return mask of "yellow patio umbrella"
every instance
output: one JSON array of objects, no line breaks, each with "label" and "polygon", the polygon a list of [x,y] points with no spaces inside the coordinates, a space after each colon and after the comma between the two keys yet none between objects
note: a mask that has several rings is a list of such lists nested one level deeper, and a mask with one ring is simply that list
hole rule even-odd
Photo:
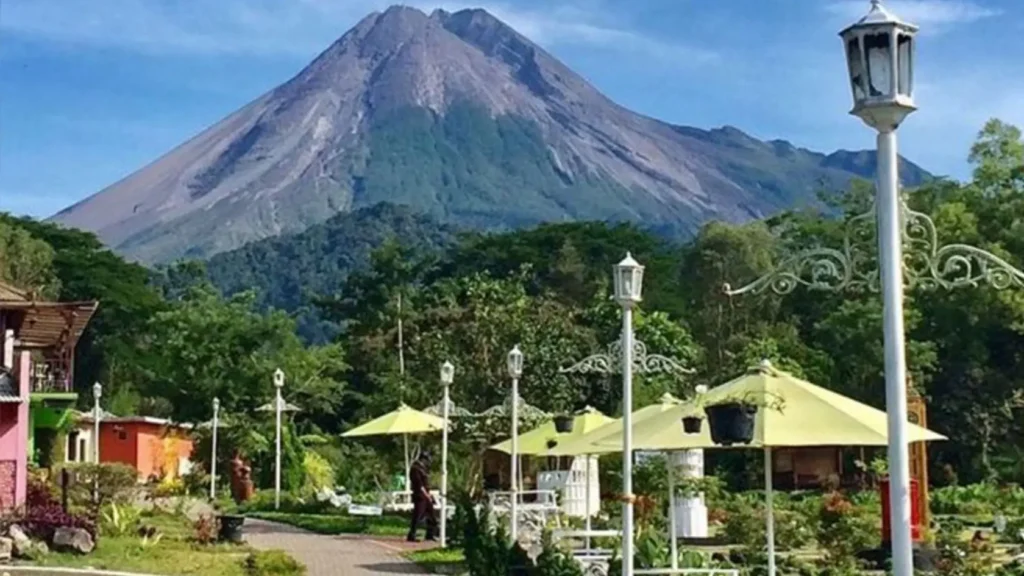
[{"label": "yellow patio umbrella", "polygon": [[342,434],[342,437],[357,437],[391,435],[402,435],[404,448],[405,462],[405,490],[409,491],[409,470],[410,466],[408,436],[412,434],[420,434],[436,432],[443,430],[445,425],[442,418],[411,408],[403,403],[395,410],[372,420]]},{"label": "yellow patio umbrella", "polygon": [[[518,453],[522,455],[539,456],[555,456],[554,450],[565,444],[571,444],[608,425],[614,423],[615,419],[609,417],[592,407],[588,407],[574,417],[572,431],[565,433],[558,433],[552,419],[518,437]],[[590,507],[591,494],[590,489],[590,460],[588,456],[586,463],[586,478],[585,509],[586,531],[590,531],[591,512]],[[491,449],[511,454],[511,438],[490,447]],[[581,454],[559,454],[569,456],[576,456]]]},{"label": "yellow patio umbrella", "polygon": [[[754,419],[753,440],[746,446],[764,448],[764,472],[766,488],[766,524],[770,576],[775,575],[774,532],[771,448],[776,447],[821,446],[879,446],[887,444],[887,418],[885,412],[810,383],[777,369],[766,360],[736,379],[712,389],[699,397],[699,402],[682,403],[635,425],[633,429],[633,444],[635,449],[664,451],[722,447],[712,442],[709,423],[705,422],[697,434],[683,433],[682,418],[690,416],[703,417],[703,407],[729,402],[753,403],[759,407]],[[908,441],[913,442],[944,440],[944,436],[913,424],[908,424]],[[597,448],[612,448],[621,444],[621,438],[603,435],[593,443]]]},{"label": "yellow patio umbrella", "polygon": [[[760,406],[754,420],[753,440],[745,447],[848,446],[883,446],[887,444],[887,418],[885,412],[795,377],[772,366],[770,362],[764,361],[738,378],[708,391],[700,397],[699,403],[682,403],[633,425],[634,447],[638,450],[666,451],[705,448],[722,448],[711,440],[709,426],[705,423],[698,434],[684,434],[681,421],[684,416],[697,416],[704,418],[703,407],[726,402],[748,402]],[[945,440],[944,436],[913,424],[908,424],[908,438],[910,442]],[[617,433],[591,437],[596,448],[606,450],[621,448],[621,427]]]},{"label": "yellow patio umbrella", "polygon": [[[565,433],[557,433],[553,419],[548,421],[518,437],[518,453],[522,455],[535,456],[553,456],[553,449],[565,443],[569,443],[585,436],[615,420],[605,415],[592,407],[588,407],[574,417],[572,431]],[[490,447],[489,449],[511,454],[511,438]]]},{"label": "yellow patio umbrella", "polygon": [[[545,453],[549,456],[569,456],[594,455],[618,452],[621,448],[621,438],[623,426],[622,419],[609,419],[604,425],[580,435],[575,435],[557,438],[558,444]],[[634,429],[637,424],[680,404],[681,400],[667,393],[660,398],[659,402],[634,411],[632,415]],[[618,446],[598,446],[594,444],[595,440],[614,436],[620,438]]]}]

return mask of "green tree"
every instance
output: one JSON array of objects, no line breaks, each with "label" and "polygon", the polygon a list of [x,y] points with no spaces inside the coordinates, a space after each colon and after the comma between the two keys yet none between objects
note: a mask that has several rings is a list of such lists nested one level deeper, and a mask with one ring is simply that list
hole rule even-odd
[{"label": "green tree", "polygon": [[260,313],[256,308],[254,294],[242,293],[223,300],[208,284],[191,288],[178,302],[151,318],[146,360],[147,378],[143,393],[166,398],[172,416],[176,421],[195,422],[209,418],[213,398],[219,398],[225,414],[252,414],[256,408],[270,401],[274,395],[272,376],[278,367],[287,375],[284,393],[287,400],[301,407],[303,419],[329,429],[335,428],[334,417],[343,397],[342,377],[346,368],[340,346],[305,347],[296,334],[294,322],[281,312]]}]

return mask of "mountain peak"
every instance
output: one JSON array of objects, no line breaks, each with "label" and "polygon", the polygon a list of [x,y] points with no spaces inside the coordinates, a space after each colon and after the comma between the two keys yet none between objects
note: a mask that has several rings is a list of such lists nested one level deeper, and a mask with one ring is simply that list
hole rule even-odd
[{"label": "mountain peak", "polygon": [[764,143],[731,126],[710,131],[674,126],[632,112],[616,104],[546,51],[485,10],[435,11],[429,15],[415,8],[397,5],[365,17],[289,81],[263,95],[144,168],[55,216],[61,223],[95,231],[112,247],[142,261],[165,261],[187,256],[206,256],[270,236],[301,231],[332,216],[384,201],[407,205],[453,224],[482,228],[530,225],[540,222],[584,219],[641,221],[664,230],[691,231],[708,219],[744,220],[812,201],[822,179],[841,183],[860,171],[862,163],[836,158],[824,163],[821,156]]}]

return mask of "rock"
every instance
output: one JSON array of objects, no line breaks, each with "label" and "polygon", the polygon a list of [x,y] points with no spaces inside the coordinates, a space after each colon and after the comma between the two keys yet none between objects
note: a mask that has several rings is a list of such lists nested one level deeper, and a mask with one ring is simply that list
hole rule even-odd
[{"label": "rock", "polygon": [[96,546],[90,534],[86,531],[80,528],[76,528],[60,527],[55,530],[52,544],[55,549],[63,551],[70,551],[82,554],[90,554]]},{"label": "rock", "polygon": [[13,544],[12,551],[14,557],[19,558],[29,558],[32,552],[32,541],[23,530],[16,523],[9,528],[8,533]]},{"label": "rock", "polygon": [[5,537],[0,537],[0,562],[9,562],[13,556],[13,549],[14,543],[13,539]]}]

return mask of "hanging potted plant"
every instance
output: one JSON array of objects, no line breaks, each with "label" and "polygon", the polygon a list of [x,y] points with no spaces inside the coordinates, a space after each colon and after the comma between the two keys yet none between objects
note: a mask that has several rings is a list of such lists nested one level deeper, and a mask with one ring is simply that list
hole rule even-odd
[{"label": "hanging potted plant", "polygon": [[699,434],[701,430],[701,425],[703,420],[704,419],[697,415],[690,415],[682,417],[683,432],[689,435]]},{"label": "hanging potted plant", "polygon": [[748,444],[753,440],[755,416],[761,408],[782,410],[782,399],[776,395],[766,394],[763,398],[759,398],[752,394],[748,394],[739,397],[718,402],[704,407],[704,411],[707,417],[712,441],[716,444],[724,446],[730,446],[736,444]]},{"label": "hanging potted plant", "polygon": [[574,416],[570,414],[560,414],[555,416],[553,420],[554,422],[556,433],[563,434],[572,432],[574,423]]}]

